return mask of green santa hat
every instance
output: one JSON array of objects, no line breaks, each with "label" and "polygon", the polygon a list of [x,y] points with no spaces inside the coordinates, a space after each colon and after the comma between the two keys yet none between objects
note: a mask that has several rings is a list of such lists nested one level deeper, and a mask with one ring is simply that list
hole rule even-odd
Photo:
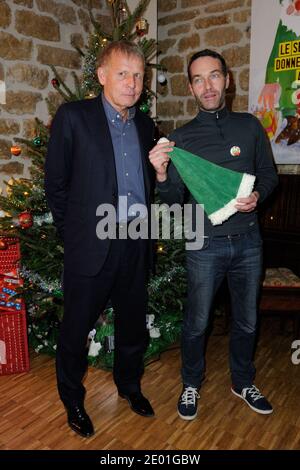
[{"label": "green santa hat", "polygon": [[[202,204],[207,215],[213,225],[220,225],[236,212],[237,198],[248,197],[252,192],[255,180],[255,176],[250,174],[242,173],[221,167],[198,156],[175,146],[170,154],[171,159],[183,181],[192,195],[199,204]],[[169,141],[165,138],[160,138],[159,143]]]}]

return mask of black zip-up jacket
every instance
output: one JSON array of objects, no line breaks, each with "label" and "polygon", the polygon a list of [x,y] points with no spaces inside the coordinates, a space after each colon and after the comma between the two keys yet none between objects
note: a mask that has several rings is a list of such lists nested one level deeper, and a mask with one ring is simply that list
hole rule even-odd
[{"label": "black zip-up jacket", "polygon": [[[256,178],[254,190],[258,191],[260,195],[259,202],[261,202],[271,193],[278,183],[278,177],[274,166],[271,147],[259,120],[251,114],[230,112],[226,107],[221,110],[213,113],[201,111],[194,119],[182,127],[175,130],[168,138],[175,141],[177,146],[225,168],[245,173],[254,174]],[[237,212],[221,225],[213,226],[205,214],[204,218],[204,232],[206,236],[227,235],[247,232],[257,226],[257,212],[247,213]],[[188,202],[195,206],[196,202],[192,195],[188,192],[174,165],[171,163],[168,169],[168,177],[166,182],[156,184],[162,201],[168,204]],[[240,155],[232,156],[230,150],[235,146],[240,148]],[[195,219],[195,213],[193,209],[193,219]],[[193,220],[193,230],[195,226],[195,220]]]}]

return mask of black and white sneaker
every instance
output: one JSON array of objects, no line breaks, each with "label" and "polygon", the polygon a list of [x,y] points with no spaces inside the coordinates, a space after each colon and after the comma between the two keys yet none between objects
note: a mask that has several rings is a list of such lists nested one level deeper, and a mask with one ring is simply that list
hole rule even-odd
[{"label": "black and white sneaker", "polygon": [[184,384],[183,390],[179,398],[177,408],[178,414],[182,419],[187,420],[192,420],[196,418],[197,414],[197,405],[198,405],[197,401],[200,397],[197,388],[185,385]]},{"label": "black and white sneaker", "polygon": [[262,414],[270,414],[273,412],[273,408],[266,398],[261,394],[258,388],[254,384],[250,387],[246,387],[239,391],[233,387],[231,389],[232,393],[237,396],[243,399],[253,411]]}]

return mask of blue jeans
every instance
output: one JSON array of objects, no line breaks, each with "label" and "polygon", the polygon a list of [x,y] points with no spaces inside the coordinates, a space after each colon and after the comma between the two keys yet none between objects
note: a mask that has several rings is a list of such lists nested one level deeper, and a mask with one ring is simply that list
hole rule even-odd
[{"label": "blue jeans", "polygon": [[202,250],[186,251],[188,283],[188,293],[186,310],[184,315],[182,337],[182,378],[184,384],[199,388],[204,377],[205,367],[204,347],[205,343],[205,333],[209,320],[209,316],[213,300],[216,292],[224,278],[227,277],[231,300],[231,310],[232,316],[230,340],[230,365],[232,384],[237,388],[247,387],[253,383],[255,372],[253,361],[257,315],[257,305],[261,279],[262,267],[262,242],[258,228],[247,233],[229,236],[205,238]]}]

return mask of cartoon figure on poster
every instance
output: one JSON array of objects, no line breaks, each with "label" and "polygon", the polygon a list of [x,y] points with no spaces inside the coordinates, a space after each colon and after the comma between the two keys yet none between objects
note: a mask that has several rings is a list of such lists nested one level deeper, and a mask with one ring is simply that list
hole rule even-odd
[{"label": "cartoon figure on poster", "polygon": [[280,18],[273,47],[267,65],[265,80],[265,84],[258,98],[258,105],[254,112],[260,120],[273,144],[281,145],[284,152],[284,147],[295,146],[300,147],[300,0],[278,0],[281,5],[281,9]]}]

